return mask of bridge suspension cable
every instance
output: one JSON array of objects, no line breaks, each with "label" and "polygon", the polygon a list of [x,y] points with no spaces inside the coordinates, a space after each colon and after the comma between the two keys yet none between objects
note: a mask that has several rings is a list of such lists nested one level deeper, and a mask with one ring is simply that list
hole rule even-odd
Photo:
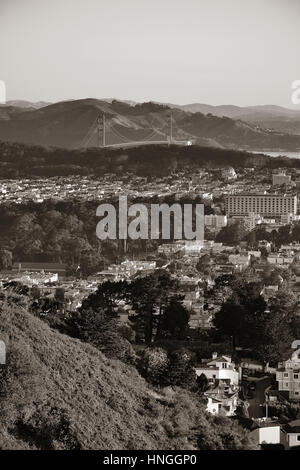
[{"label": "bridge suspension cable", "polygon": [[[98,115],[88,130],[82,141],[81,146],[83,147],[87,147],[93,138],[97,137],[97,146],[100,147],[124,145],[143,143],[167,142],[170,144],[176,142],[174,138],[174,129],[179,129],[174,118],[172,111],[171,110],[167,121],[160,127],[154,126],[140,129],[139,131],[151,130],[148,134],[142,138],[135,140],[123,135],[116,127],[116,124],[112,122],[112,119],[106,120],[105,114],[101,115]],[[110,134],[116,139],[121,141],[118,143],[107,144],[106,137]],[[165,134],[165,140],[163,139],[162,134]],[[154,140],[157,135],[157,140]]]}]

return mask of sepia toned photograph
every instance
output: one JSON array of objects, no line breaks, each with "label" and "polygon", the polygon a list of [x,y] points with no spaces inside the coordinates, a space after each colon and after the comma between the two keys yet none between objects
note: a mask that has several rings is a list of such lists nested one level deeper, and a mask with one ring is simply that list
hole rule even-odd
[{"label": "sepia toned photograph", "polygon": [[300,0],[0,0],[0,463],[19,455],[25,461],[33,458],[74,460],[77,465],[138,467],[142,465],[167,465],[200,466],[203,458],[247,456],[259,459],[270,450],[286,456],[300,447]]}]

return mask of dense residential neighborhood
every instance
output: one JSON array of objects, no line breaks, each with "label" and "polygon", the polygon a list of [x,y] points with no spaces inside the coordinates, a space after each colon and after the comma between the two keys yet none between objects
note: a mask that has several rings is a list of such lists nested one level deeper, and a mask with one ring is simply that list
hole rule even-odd
[{"label": "dense residential neighborhood", "polygon": [[[177,384],[184,387],[198,387],[198,393],[207,413],[236,420],[245,428],[257,446],[280,445],[287,450],[300,444],[300,367],[297,337],[300,311],[293,311],[292,332],[286,334],[287,341],[294,341],[293,345],[270,343],[271,351],[258,353],[260,346],[252,347],[248,339],[242,339],[244,332],[235,334],[238,317],[225,325],[224,311],[241,308],[240,301],[234,300],[235,289],[254,289],[253,302],[264,302],[261,313],[288,308],[286,294],[290,293],[293,309],[297,305],[300,292],[300,230],[297,189],[300,184],[300,173],[290,168],[255,171],[251,168],[224,167],[176,174],[161,178],[143,178],[128,174],[116,178],[114,174],[105,174],[103,178],[71,177],[32,180],[1,180],[1,203],[4,218],[14,206],[18,207],[16,225],[22,227],[29,216],[35,225],[35,244],[40,237],[39,246],[43,246],[42,231],[46,226],[48,214],[56,222],[61,220],[60,212],[66,209],[58,201],[88,203],[97,200],[116,201],[119,194],[125,194],[133,201],[156,201],[163,203],[171,196],[172,203],[189,200],[204,204],[204,240],[174,240],[145,241],[136,252],[130,245],[131,242],[115,245],[113,261],[107,256],[87,269],[87,259],[79,255],[71,260],[66,251],[63,256],[40,256],[37,262],[33,244],[24,251],[22,242],[13,233],[9,238],[2,230],[1,273],[1,290],[8,293],[12,291],[28,296],[31,313],[62,331],[74,321],[74,312],[85,311],[87,303],[101,295],[112,296],[110,308],[116,319],[117,328],[123,328],[140,361],[149,361],[148,354],[155,356],[163,348],[170,357],[171,365],[175,353],[190,365],[193,378],[182,377]],[[165,291],[166,304],[153,302],[151,334],[143,332],[139,302],[128,294],[134,288],[162,275],[167,276]],[[73,237],[82,236],[84,228],[78,216],[72,215]],[[142,369],[141,373],[151,383],[159,372]],[[106,242],[96,242],[95,232],[89,243],[98,243],[97,251]],[[52,206],[45,213],[43,207],[50,202]],[[59,227],[47,233],[52,238]],[[24,224],[25,233],[33,227]],[[174,373],[180,365],[174,362]],[[165,377],[170,385],[174,379]],[[40,212],[45,219],[36,218]],[[270,319],[270,329],[274,320]]]}]

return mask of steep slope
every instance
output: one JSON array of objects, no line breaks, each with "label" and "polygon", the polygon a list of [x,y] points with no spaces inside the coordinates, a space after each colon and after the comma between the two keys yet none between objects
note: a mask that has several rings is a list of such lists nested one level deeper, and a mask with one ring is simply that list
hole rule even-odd
[{"label": "steep slope", "polygon": [[241,448],[249,446],[245,432],[227,419],[219,421],[205,416],[202,405],[188,392],[156,392],[148,386],[135,369],[117,361],[109,360],[93,347],[60,334],[16,305],[10,306],[0,300],[0,338],[6,342],[8,352],[7,367],[0,370],[0,449],[192,449],[199,445],[203,448]]},{"label": "steep slope", "polygon": [[[97,118],[104,113],[106,117],[106,144],[125,144],[131,141],[166,141],[170,131],[170,107],[152,102],[148,103],[134,104],[112,100],[83,99],[61,102],[37,109],[27,108],[4,107],[0,108],[0,139],[15,142],[29,143],[43,145],[52,145],[68,148],[93,147],[98,146]],[[188,112],[174,107],[172,111],[173,136],[174,140],[183,141],[192,140],[194,144],[228,148],[235,148],[259,150],[266,149],[276,149],[297,150],[300,146],[300,136],[284,134],[279,132],[272,132],[239,120],[234,120],[227,117],[221,117]]]}]

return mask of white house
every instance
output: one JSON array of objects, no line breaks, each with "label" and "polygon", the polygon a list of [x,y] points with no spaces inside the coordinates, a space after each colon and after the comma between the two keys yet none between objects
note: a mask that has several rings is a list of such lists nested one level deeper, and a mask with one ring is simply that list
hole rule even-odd
[{"label": "white house", "polygon": [[255,443],[259,445],[266,444],[280,444],[284,442],[284,436],[281,430],[280,424],[271,420],[267,418],[261,418],[257,419],[255,424],[257,427],[251,431],[249,435]]},{"label": "white house", "polygon": [[228,381],[224,381],[220,380],[218,383],[210,387],[204,394],[207,400],[206,407],[206,411],[212,414],[218,415],[229,416],[234,416],[238,403],[238,387],[228,385]]},{"label": "white house", "polygon": [[214,382],[218,380],[229,380],[230,385],[238,385],[239,381],[239,372],[236,370],[235,365],[228,356],[218,356],[217,353],[213,353],[212,359],[203,362],[199,364],[195,367],[197,377],[203,374],[207,377],[209,382]]},{"label": "white house", "polygon": [[300,419],[298,419],[288,423],[284,428],[284,429],[286,433],[286,441],[288,448],[292,448],[296,446],[300,446]]}]

